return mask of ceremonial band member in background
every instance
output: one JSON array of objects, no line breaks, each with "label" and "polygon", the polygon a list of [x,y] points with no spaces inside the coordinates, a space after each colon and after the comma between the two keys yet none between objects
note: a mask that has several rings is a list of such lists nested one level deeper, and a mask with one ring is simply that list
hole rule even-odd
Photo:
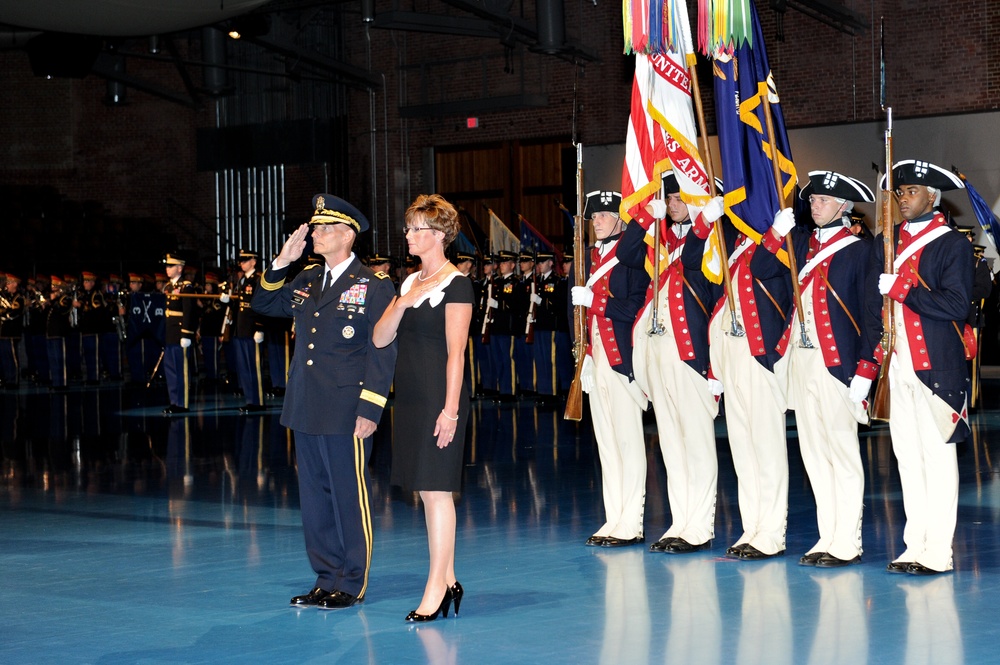
[{"label": "ceremonial band member in background", "polygon": [[204,378],[207,384],[214,387],[218,385],[221,374],[219,370],[223,330],[223,326],[227,313],[230,299],[227,293],[219,293],[220,281],[218,274],[209,271],[205,273],[204,279],[205,283],[203,291],[207,294],[219,294],[220,298],[212,298],[199,301],[202,307],[199,328],[199,335],[204,363]]},{"label": "ceremonial band member in background", "polygon": [[20,287],[21,279],[16,274],[8,272],[0,291],[0,339],[0,384],[5,388],[17,388],[20,380],[20,372],[19,351],[21,338],[25,331],[26,298]]},{"label": "ceremonial band member in background", "polygon": [[46,346],[49,370],[52,389],[57,392],[64,392],[68,390],[67,361],[66,339],[71,329],[70,318],[72,307],[72,298],[62,278],[57,275],[52,275],[50,281],[51,289],[48,300],[42,304],[46,312]]},{"label": "ceremonial band member in background", "polygon": [[518,255],[519,278],[515,286],[513,331],[514,343],[514,363],[516,378],[516,395],[530,398],[536,395],[534,369],[531,345],[528,344],[526,336],[532,295],[534,290],[535,276],[535,256],[529,251],[523,251]]},{"label": "ceremonial band member in background", "polygon": [[[784,357],[776,364],[776,373],[787,376],[788,409],[794,409],[802,460],[815,498],[819,539],[798,562],[802,565],[830,568],[860,563],[862,552],[862,520],[864,493],[864,474],[857,431],[857,423],[868,424],[866,405],[870,380],[854,376],[860,360],[878,342],[878,333],[865,323],[864,271],[870,258],[871,242],[851,232],[853,202],[874,202],[873,192],[859,180],[831,171],[813,171],[798,197],[809,201],[812,218],[817,228],[811,232],[804,227],[794,226],[792,236],[801,286],[802,311],[811,348],[802,347],[798,313],[794,307],[788,315],[787,326],[778,348]],[[785,228],[772,228],[775,243],[783,243]]]},{"label": "ceremonial band member in background", "polygon": [[[955,443],[964,441],[969,434],[968,411],[969,378],[966,360],[975,353],[971,338],[965,339],[963,327],[969,312],[973,280],[973,248],[963,235],[949,228],[939,209],[942,191],[965,187],[960,178],[929,162],[904,160],[892,166],[893,182],[904,223],[896,227],[898,235],[893,273],[884,273],[884,248],[881,234],[875,241],[868,275],[868,315],[880,322],[884,295],[892,301],[895,339],[890,358],[882,357],[880,345],[873,353],[876,361],[889,363],[890,399],[890,431],[900,477],[906,521],[902,537],[907,548],[888,565],[888,572],[930,575],[953,569],[953,541],[957,518],[959,478]],[[863,365],[869,379],[876,377],[874,364]]]},{"label": "ceremonial band member in background", "polygon": [[391,483],[408,492],[418,492],[424,506],[430,563],[428,575],[420,605],[406,616],[406,622],[434,621],[440,612],[447,616],[452,601],[457,615],[464,590],[455,575],[456,514],[453,493],[461,490],[466,427],[469,411],[469,389],[465,382],[465,353],[472,314],[473,292],[471,281],[446,259],[445,250],[460,231],[456,209],[440,195],[419,195],[406,211],[404,232],[410,253],[421,258],[421,270],[410,275],[400,287],[400,293],[376,325],[374,344],[383,348],[398,339],[399,350],[395,378],[395,405]]},{"label": "ceremonial band member in background", "polygon": [[193,298],[170,297],[174,294],[194,293],[194,286],[189,282],[181,279],[185,261],[175,254],[167,254],[164,260],[167,279],[162,290],[166,297],[166,321],[163,365],[170,405],[164,409],[163,413],[169,415],[189,412],[190,384],[191,375],[189,350],[194,339],[197,328],[197,307]]},{"label": "ceremonial band member in background", "polygon": [[102,336],[112,325],[112,314],[104,295],[97,287],[96,274],[90,271],[82,271],[82,289],[75,292],[73,305],[77,312],[78,328],[81,339],[82,355],[86,368],[85,381],[86,385],[98,385],[101,374],[100,359],[103,354],[102,345]]},{"label": "ceremonial band member in background", "polygon": [[489,343],[483,341],[484,318],[490,315],[490,311],[488,301],[491,296],[491,285],[496,264],[492,255],[483,256],[481,278],[473,282],[476,295],[476,307],[474,311],[472,332],[476,371],[474,375],[478,380],[477,384],[478,388],[477,394],[485,396],[496,396],[498,381]]},{"label": "ceremonial band member in background", "polygon": [[[709,325],[711,373],[722,385],[712,382],[713,391],[725,390],[725,412],[729,443],[738,480],[738,499],[743,532],[726,553],[727,557],[743,560],[766,559],[784,553],[787,520],[788,474],[784,393],[772,369],[780,356],[776,347],[785,327],[786,317],[793,301],[789,269],[776,258],[774,252],[736,231],[726,218],[711,220],[719,211],[715,210],[712,215],[705,214],[692,231],[701,239],[706,239],[714,223],[724,223],[732,286],[735,293],[735,316],[746,335],[732,335],[732,313],[724,294],[718,301]],[[776,243],[770,233],[764,232],[761,243]]]},{"label": "ceremonial band member in background", "polygon": [[645,442],[641,414],[648,402],[634,381],[632,354],[632,328],[643,302],[650,278],[644,270],[635,270],[621,263],[616,255],[624,224],[619,215],[621,194],[609,191],[595,191],[588,194],[584,217],[591,219],[598,245],[592,250],[592,269],[586,285],[572,287],[570,296],[573,305],[587,307],[587,328],[590,337],[581,372],[581,386],[588,395],[602,471],[602,488],[606,521],[585,543],[591,546],[619,547],[645,542],[643,525],[646,471]]},{"label": "ceremonial band member in background", "polygon": [[240,408],[240,413],[251,413],[265,410],[262,370],[262,357],[261,346],[265,337],[263,320],[251,307],[253,295],[259,290],[260,274],[256,271],[258,256],[256,252],[244,249],[240,251],[239,260],[242,275],[238,280],[234,308],[235,320],[231,347],[236,357],[236,367],[239,382],[246,404]]},{"label": "ceremonial band member in background", "polygon": [[[664,179],[665,201],[654,200],[649,231],[639,223],[630,223],[626,228],[617,253],[622,263],[637,270],[647,270],[647,251],[653,244],[654,224],[660,224],[659,241],[664,248],[659,264],[658,287],[651,283],[634,329],[634,362],[636,382],[651,401],[657,422],[661,451],[666,469],[667,493],[672,523],[660,539],[650,547],[651,551],[681,554],[710,548],[714,529],[718,468],[714,420],[718,412],[718,400],[708,386],[708,310],[719,297],[720,289],[712,284],[702,271],[703,244],[688,252],[687,243],[692,225],[688,205],[682,200],[676,176],[671,171]],[[653,322],[653,295],[657,298],[659,321]],[[713,204],[721,217],[721,198]],[[651,332],[654,323],[662,327],[658,333]]]},{"label": "ceremonial band member in background", "polygon": [[[312,218],[293,232],[261,279],[261,287],[254,295],[253,308],[262,315],[294,318],[298,344],[291,363],[280,423],[294,432],[302,519],[308,559],[317,576],[311,592],[291,598],[291,606],[331,610],[346,608],[363,601],[367,589],[373,542],[369,467],[373,435],[386,403],[396,358],[395,343],[378,350],[372,343],[373,328],[395,295],[391,279],[364,266],[352,251],[356,237],[370,226],[364,215],[348,202],[326,193],[314,196]],[[291,265],[301,258],[311,233],[314,254],[324,257],[324,264],[309,264],[287,284],[285,278]]]}]

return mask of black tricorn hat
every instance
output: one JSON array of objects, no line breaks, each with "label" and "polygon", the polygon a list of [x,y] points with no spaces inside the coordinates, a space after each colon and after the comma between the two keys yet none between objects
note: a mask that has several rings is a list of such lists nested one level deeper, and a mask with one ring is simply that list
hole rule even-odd
[{"label": "black tricorn hat", "polygon": [[805,200],[812,194],[826,195],[855,202],[866,202],[871,203],[875,201],[874,194],[869,187],[857,179],[833,171],[821,170],[809,172],[809,183],[800,190],[799,198]]},{"label": "black tricorn hat", "polygon": [[341,198],[328,194],[318,194],[313,197],[314,212],[309,224],[346,224],[359,233],[366,231],[369,227],[369,223],[366,217],[355,207]]},{"label": "black tricorn hat", "polygon": [[587,194],[587,199],[584,214],[584,219],[589,219],[597,212],[609,212],[620,215],[621,195],[619,192],[600,190],[596,190]]},{"label": "black tricorn hat", "polygon": [[[947,170],[925,161],[913,160],[903,160],[893,165],[892,172],[894,188],[903,185],[921,185],[943,191],[966,188],[963,182],[958,176]],[[885,185],[885,176],[883,175],[879,185],[884,189]]]}]

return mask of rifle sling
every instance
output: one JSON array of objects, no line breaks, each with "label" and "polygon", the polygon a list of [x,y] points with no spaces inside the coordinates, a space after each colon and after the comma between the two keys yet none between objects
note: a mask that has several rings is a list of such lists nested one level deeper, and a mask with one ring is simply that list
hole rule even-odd
[{"label": "rifle sling", "polygon": [[764,285],[759,278],[754,278],[756,282],[761,289],[770,301],[774,306],[778,312],[783,321],[786,317],[782,309]]},{"label": "rifle sling", "polygon": [[849,310],[830,283],[825,273],[821,269],[816,271],[822,277],[823,281],[826,285],[829,292],[841,307],[851,322],[855,329],[857,334],[860,336],[861,332],[859,326]]}]

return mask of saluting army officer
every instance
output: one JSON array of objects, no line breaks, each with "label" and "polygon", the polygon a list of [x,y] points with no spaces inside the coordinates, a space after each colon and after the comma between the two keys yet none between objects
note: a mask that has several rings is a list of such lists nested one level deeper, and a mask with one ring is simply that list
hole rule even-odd
[{"label": "saluting army officer", "polygon": [[[372,330],[395,294],[391,279],[384,273],[372,273],[351,251],[358,234],[368,229],[368,220],[350,203],[329,194],[318,194],[313,201],[315,211],[308,225],[304,223],[291,235],[261,279],[261,287],[254,295],[253,310],[268,316],[294,318],[298,344],[290,366],[280,424],[295,431],[301,509],[307,554],[317,577],[312,591],[290,599],[293,606],[316,606],[322,609],[342,609],[363,601],[367,588],[373,539],[369,492],[370,478],[368,466],[374,433],[388,396],[396,359],[395,342],[379,350],[372,343]],[[289,266],[302,256],[310,232],[315,252],[326,260],[323,265],[310,264],[288,283],[284,282]]]}]

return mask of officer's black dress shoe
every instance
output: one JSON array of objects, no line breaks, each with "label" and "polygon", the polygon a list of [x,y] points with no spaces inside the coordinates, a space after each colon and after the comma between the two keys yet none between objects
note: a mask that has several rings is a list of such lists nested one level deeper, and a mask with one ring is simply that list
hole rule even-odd
[{"label": "officer's black dress shoe", "polygon": [[675,537],[664,537],[652,544],[649,549],[652,552],[664,552],[666,547],[678,539]]},{"label": "officer's black dress shoe", "polygon": [[818,568],[835,568],[848,566],[861,563],[861,556],[859,555],[847,560],[840,559],[829,554],[825,554],[816,561],[815,566]]},{"label": "officer's black dress shoe", "polygon": [[291,599],[290,604],[291,606],[300,607],[316,606],[319,601],[328,596],[331,592],[325,590],[319,587],[314,587],[308,594],[295,596]]},{"label": "officer's black dress shoe", "polygon": [[187,413],[189,412],[189,409],[185,407],[175,405],[171,405],[165,408],[164,408],[162,412],[167,415],[171,415]]},{"label": "officer's black dress shoe", "polygon": [[744,543],[728,547],[724,555],[728,558],[733,558],[737,559],[741,558],[742,552],[749,546],[748,543]]},{"label": "officer's black dress shoe", "polygon": [[247,404],[239,408],[239,412],[243,414],[256,413],[265,411],[267,407],[263,405]]},{"label": "officer's black dress shoe", "polygon": [[673,542],[666,545],[664,550],[666,553],[681,554],[695,552],[711,548],[711,541],[706,541],[699,544],[692,544],[681,538],[676,538]]},{"label": "officer's black dress shoe", "polygon": [[897,574],[907,573],[909,566],[911,566],[913,562],[905,562],[901,561],[897,562],[894,561],[889,563],[886,568],[887,572]]},{"label": "officer's black dress shoe", "polygon": [[629,539],[622,539],[614,537],[607,537],[602,544],[603,547],[621,547],[644,543],[644,537],[640,536]]},{"label": "officer's black dress shoe", "polygon": [[585,543],[588,546],[602,546],[607,538],[606,536],[598,536],[594,535],[594,536],[589,537]]},{"label": "officer's black dress shoe", "polygon": [[749,544],[747,544],[738,557],[742,560],[763,560],[779,556],[784,554],[784,550],[781,550],[772,554],[768,554],[761,551]]},{"label": "officer's black dress shoe", "polygon": [[803,555],[799,560],[799,565],[806,566],[815,566],[818,560],[823,557],[828,555],[824,552],[813,552]]},{"label": "officer's black dress shoe", "polygon": [[351,594],[339,590],[335,590],[317,602],[317,608],[325,610],[344,609],[352,606],[363,601],[363,597],[357,597]]},{"label": "officer's black dress shoe", "polygon": [[919,563],[914,562],[907,567],[906,572],[913,575],[924,576],[937,575],[948,571],[940,571],[929,568]]}]

